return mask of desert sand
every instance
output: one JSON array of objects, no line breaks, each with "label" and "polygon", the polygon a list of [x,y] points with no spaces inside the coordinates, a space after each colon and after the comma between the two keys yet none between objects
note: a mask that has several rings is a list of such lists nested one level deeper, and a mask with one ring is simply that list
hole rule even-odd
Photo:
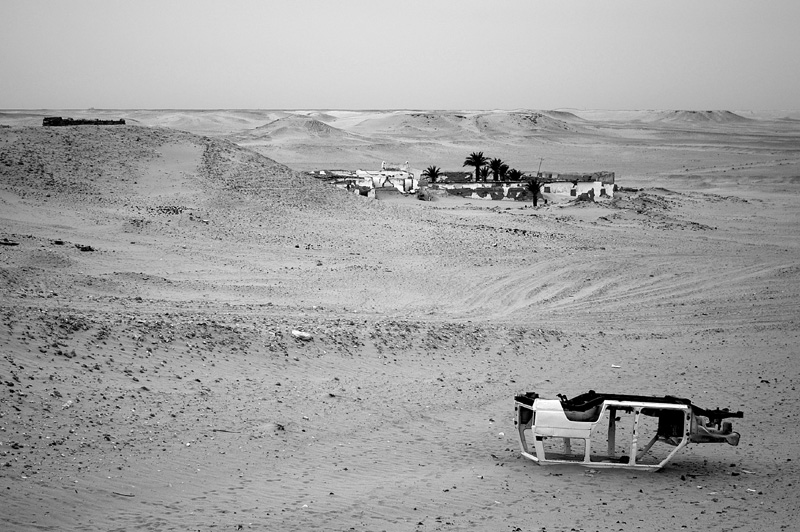
[{"label": "desert sand", "polygon": [[[0,530],[320,530],[419,531],[794,530],[798,519],[800,272],[800,118],[796,112],[562,111],[256,111],[37,110],[0,112],[0,478]],[[538,465],[520,456],[513,420],[513,396],[525,391],[572,396],[588,391],[683,396],[704,407],[742,410],[740,445],[691,445],[659,473]],[[457,170],[471,151],[482,151],[522,170],[615,171],[621,188],[613,200],[541,205],[446,198],[426,203],[409,196],[381,202],[334,189],[302,171],[329,168],[378,169],[382,160]],[[40,127],[43,115],[127,119],[126,126]]]}]

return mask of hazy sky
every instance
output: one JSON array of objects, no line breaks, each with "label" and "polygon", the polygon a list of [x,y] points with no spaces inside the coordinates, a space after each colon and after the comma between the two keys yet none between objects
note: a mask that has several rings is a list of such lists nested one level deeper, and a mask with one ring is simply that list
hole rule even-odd
[{"label": "hazy sky", "polygon": [[0,108],[159,108],[514,109],[800,109],[800,2],[789,0],[393,0],[0,0]]}]

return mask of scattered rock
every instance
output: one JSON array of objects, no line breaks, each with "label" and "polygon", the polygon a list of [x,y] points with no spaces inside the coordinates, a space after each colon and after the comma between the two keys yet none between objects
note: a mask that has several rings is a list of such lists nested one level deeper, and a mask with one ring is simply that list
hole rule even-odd
[{"label": "scattered rock", "polygon": [[297,330],[292,330],[291,335],[292,333],[292,336],[300,340],[305,341],[309,341],[313,339],[313,336],[309,333],[303,331]]}]

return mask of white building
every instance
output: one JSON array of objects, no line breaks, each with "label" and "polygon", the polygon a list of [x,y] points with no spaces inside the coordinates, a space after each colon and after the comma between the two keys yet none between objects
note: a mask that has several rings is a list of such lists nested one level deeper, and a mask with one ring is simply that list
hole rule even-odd
[{"label": "white building", "polygon": [[379,171],[373,171],[357,170],[356,175],[357,179],[354,184],[360,187],[367,187],[375,189],[391,187],[405,193],[416,191],[419,185],[420,176],[422,171],[410,168],[408,161],[402,165],[395,165],[387,164],[384,160]]}]

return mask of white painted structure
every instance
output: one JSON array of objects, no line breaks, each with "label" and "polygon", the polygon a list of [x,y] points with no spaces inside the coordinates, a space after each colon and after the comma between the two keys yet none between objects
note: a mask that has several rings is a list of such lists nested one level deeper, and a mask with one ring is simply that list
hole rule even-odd
[{"label": "white painted structure", "polygon": [[594,199],[602,196],[613,197],[614,191],[614,184],[601,183],[601,181],[583,182],[576,183],[563,181],[555,181],[557,182],[545,183],[542,188],[543,193],[563,195],[573,197],[579,197],[584,194],[593,195]]},{"label": "white painted structure", "polygon": [[602,171],[593,173],[575,174],[562,174],[547,172],[539,173],[537,177],[544,182],[542,189],[543,193],[560,195],[579,198],[584,195],[593,198],[598,198],[603,196],[611,198],[614,192],[615,172]]},{"label": "white painted structure", "polygon": [[407,162],[402,165],[389,165],[384,160],[379,171],[373,171],[357,170],[355,185],[362,187],[368,187],[374,189],[388,187],[394,188],[401,192],[414,192],[419,186],[419,180],[422,172],[420,170],[412,169]]}]

